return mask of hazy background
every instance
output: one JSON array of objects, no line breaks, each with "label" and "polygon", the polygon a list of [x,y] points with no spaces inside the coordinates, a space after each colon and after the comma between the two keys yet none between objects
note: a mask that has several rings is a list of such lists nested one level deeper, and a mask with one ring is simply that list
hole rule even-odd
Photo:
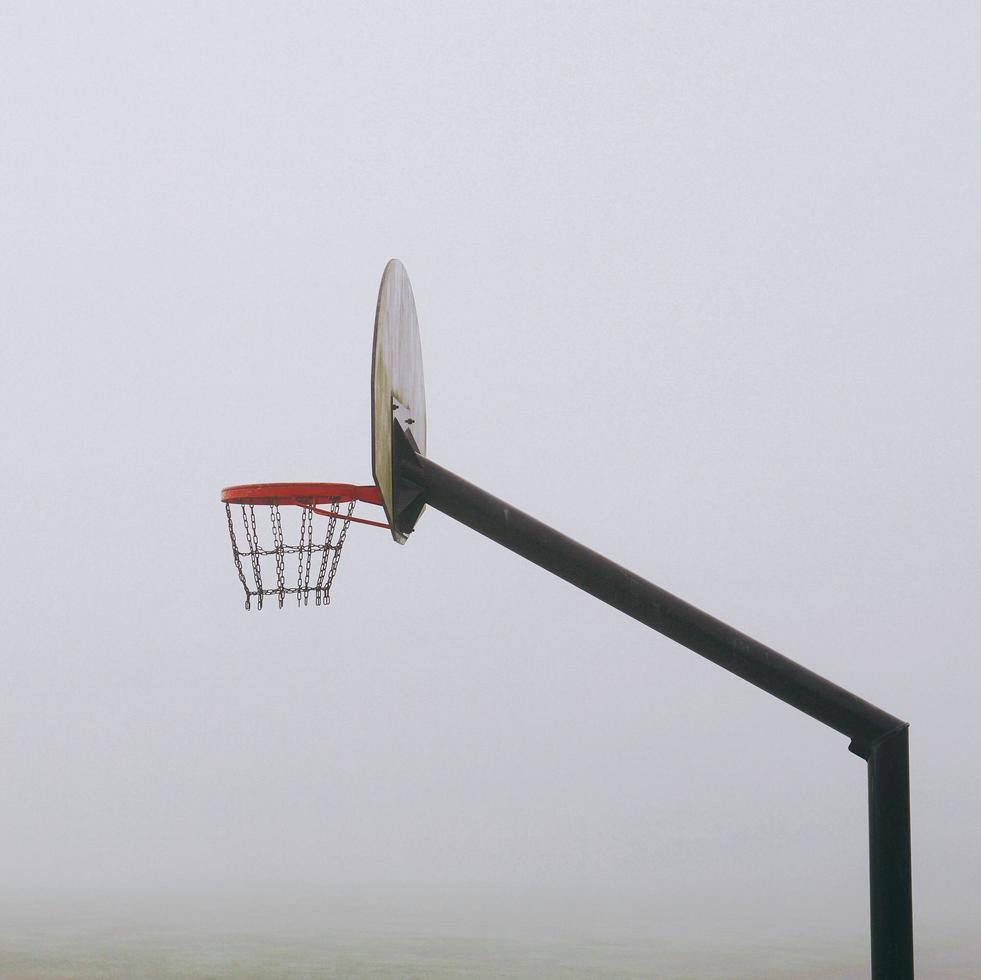
[{"label": "hazy background", "polygon": [[373,307],[384,262],[398,255],[412,276],[423,336],[432,458],[911,722],[915,912],[922,975],[968,976],[981,960],[964,938],[981,913],[978,609],[979,533],[979,8],[972,4],[30,4],[0,7],[1,653],[0,668],[0,955],[98,922],[192,920],[206,928],[316,936],[347,926],[389,936],[597,937],[694,956],[715,945],[748,944],[773,968],[774,950],[822,950],[858,972],[867,968],[866,773],[842,737],[432,511],[404,549],[373,528],[353,527],[328,609],[244,611],[218,495],[223,485],[272,479],[370,481],[368,378]]}]

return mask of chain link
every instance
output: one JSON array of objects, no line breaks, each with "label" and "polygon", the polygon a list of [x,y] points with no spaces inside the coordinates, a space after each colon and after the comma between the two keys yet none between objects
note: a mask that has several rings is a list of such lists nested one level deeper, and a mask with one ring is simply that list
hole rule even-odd
[{"label": "chain link", "polygon": [[283,607],[286,592],[285,575],[285,561],[283,543],[283,534],[279,506],[274,504],[270,508],[274,542],[278,600],[279,609]]},{"label": "chain link", "polygon": [[[330,593],[331,587],[339,562],[342,550],[350,524],[350,520],[344,519],[335,548],[325,588],[325,601],[329,606],[330,600]],[[349,518],[353,513],[356,501],[352,500],[349,504],[346,517]]]},{"label": "chain link", "polygon": [[234,560],[239,578],[245,592],[245,607],[248,611],[251,606],[250,597],[251,599],[250,590],[243,571],[240,553],[238,547],[234,530],[230,505],[226,503],[225,505],[227,521],[233,553]]},{"label": "chain link", "polygon": [[254,512],[254,507],[250,505],[249,509],[251,518],[251,529],[244,504],[242,510],[243,520],[252,563],[254,580],[256,588],[257,608],[261,609],[263,605],[263,598],[264,594],[259,557],[259,544]]},{"label": "chain link", "polygon": [[[278,504],[269,507],[273,541],[272,548],[264,548],[259,539],[254,505],[242,505],[242,524],[244,529],[246,548],[239,548],[230,505],[226,504],[226,518],[236,571],[244,591],[246,609],[251,609],[253,597],[257,608],[262,609],[264,597],[276,596],[281,609],[287,595],[297,595],[297,605],[307,605],[312,590],[317,605],[329,605],[331,589],[350,525],[356,501],[349,501],[346,513],[337,512],[339,501],[332,499],[322,545],[314,542],[314,511],[310,505],[301,505],[298,544],[285,544],[281,513]],[[274,588],[265,587],[262,578],[262,558],[274,557],[277,583]],[[297,558],[297,578],[295,587],[286,586],[286,554],[295,554]],[[311,583],[313,555],[316,551],[321,557],[315,582]],[[249,582],[244,563],[245,558],[250,559],[253,581]]]},{"label": "chain link", "polygon": [[328,562],[337,519],[334,509],[337,501],[331,501],[329,505],[331,509],[331,514],[329,518],[324,541],[322,548],[323,555],[318,577],[315,595],[316,605],[328,604],[329,600],[324,592],[324,582],[328,567]]},{"label": "chain link", "polygon": [[306,562],[307,578],[309,574],[309,567],[310,561],[309,556],[308,537],[309,533],[309,545],[312,545],[313,515],[305,506],[301,508],[301,520],[299,542],[296,550],[298,555],[297,576],[297,605],[304,603],[306,599],[306,591],[304,587],[304,558],[306,554]]},{"label": "chain link", "polygon": [[[303,604],[308,606],[309,594],[309,585],[313,547],[313,531],[314,515],[312,510],[308,512],[306,557],[305,564],[302,587],[303,591]],[[302,549],[299,556],[301,565],[303,561]],[[301,546],[302,544],[302,533],[301,535]]]}]

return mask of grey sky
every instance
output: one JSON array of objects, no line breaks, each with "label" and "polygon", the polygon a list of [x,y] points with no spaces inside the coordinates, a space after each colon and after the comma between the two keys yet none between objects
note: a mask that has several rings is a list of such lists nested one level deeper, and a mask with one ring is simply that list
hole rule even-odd
[{"label": "grey sky", "polygon": [[431,457],[912,723],[915,916],[925,944],[978,921],[978,587],[979,241],[978,8],[972,4],[41,5],[30,2],[0,11],[0,313],[2,317],[3,683],[0,687],[0,900],[9,903],[260,894],[272,902],[420,902],[439,922],[491,900],[515,920],[624,920],[679,929],[699,914],[717,931],[862,934],[868,916],[864,768],[840,737],[432,511],[404,549],[371,528],[353,528],[328,610],[243,611],[217,493],[236,481],[370,479],[368,376],[374,295],[387,258],[401,257],[412,279],[423,333]]}]

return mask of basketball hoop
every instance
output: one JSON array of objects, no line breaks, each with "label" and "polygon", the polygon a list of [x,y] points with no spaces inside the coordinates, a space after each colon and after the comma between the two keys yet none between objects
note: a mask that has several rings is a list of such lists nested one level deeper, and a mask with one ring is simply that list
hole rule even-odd
[{"label": "basketball hoop", "polygon": [[[281,609],[287,595],[296,595],[298,605],[307,605],[312,592],[317,606],[330,604],[330,592],[350,524],[357,523],[388,529],[389,524],[352,516],[356,502],[361,501],[381,506],[382,500],[377,487],[334,483],[271,483],[233,486],[222,491],[233,555],[240,582],[245,592],[245,607],[250,610],[253,597],[261,610],[265,597],[276,596]],[[244,535],[245,547],[239,547],[232,507],[240,508],[240,530]],[[296,582],[287,568],[288,556],[296,555]],[[284,514],[281,508],[296,509],[287,511],[284,531]],[[346,503],[344,513],[337,508]],[[269,516],[261,516],[264,508]]]}]

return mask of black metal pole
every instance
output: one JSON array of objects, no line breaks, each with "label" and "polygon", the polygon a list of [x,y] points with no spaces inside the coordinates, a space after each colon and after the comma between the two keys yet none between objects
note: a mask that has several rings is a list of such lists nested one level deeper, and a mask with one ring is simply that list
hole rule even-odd
[{"label": "black metal pole", "polygon": [[849,737],[851,751],[868,761],[869,789],[872,967],[873,980],[906,980],[913,977],[907,727],[906,723],[707,614],[412,451],[396,434],[395,471],[400,474],[397,493],[414,522],[420,500],[466,525]]},{"label": "black metal pole", "polygon": [[872,950],[872,977],[913,980],[913,950],[908,728],[904,727],[873,745],[868,756],[869,835],[870,843],[870,890]]}]

